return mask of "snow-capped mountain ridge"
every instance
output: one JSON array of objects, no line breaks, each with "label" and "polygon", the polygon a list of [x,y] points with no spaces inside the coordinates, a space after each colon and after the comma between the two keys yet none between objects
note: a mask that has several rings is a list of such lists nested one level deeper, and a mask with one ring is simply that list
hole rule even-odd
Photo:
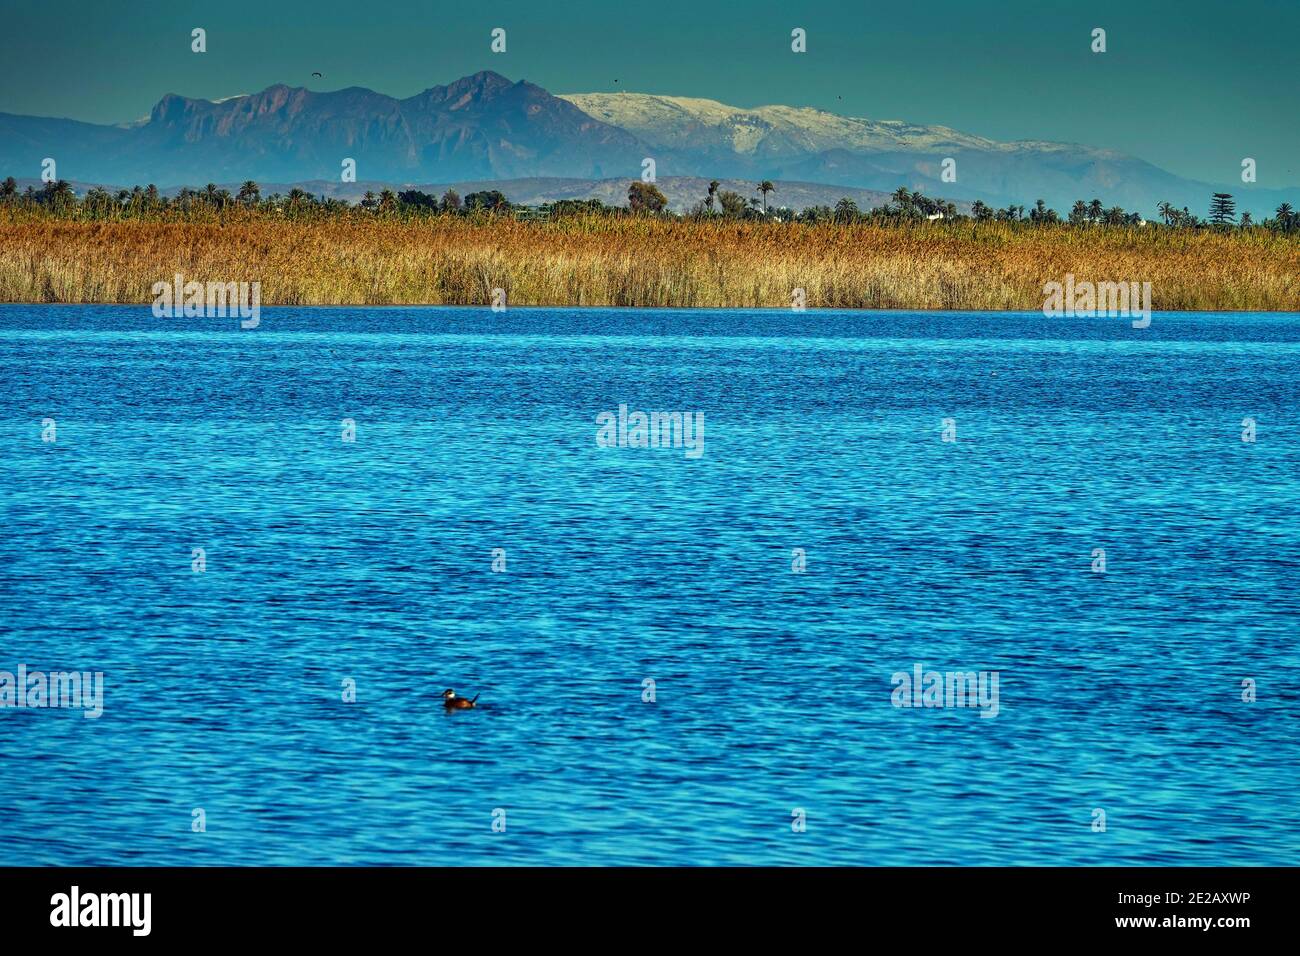
[{"label": "snow-capped mountain ridge", "polygon": [[817,152],[833,149],[847,149],[862,152],[927,151],[943,147],[989,150],[1009,149],[1014,146],[940,126],[925,126],[897,120],[874,120],[840,115],[816,108],[779,105],[741,108],[708,99],[622,92],[614,93],[559,94],[589,115],[632,132],[651,144],[669,148],[699,146],[702,133],[714,145],[729,143],[736,153],[755,154],[765,149],[770,152]]}]

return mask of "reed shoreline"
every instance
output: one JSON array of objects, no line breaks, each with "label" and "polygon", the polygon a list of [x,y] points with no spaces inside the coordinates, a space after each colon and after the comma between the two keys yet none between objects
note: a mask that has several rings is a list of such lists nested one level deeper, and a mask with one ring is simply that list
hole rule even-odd
[{"label": "reed shoreline", "polygon": [[1152,309],[1163,311],[1300,311],[1300,236],[1261,229],[1172,229],[1159,226],[1097,227],[968,221],[903,224],[791,223],[587,216],[532,222],[503,217],[433,216],[415,219],[341,217],[311,221],[253,215],[221,221],[89,220],[0,213],[0,301],[11,303],[151,304],[153,284],[179,275],[203,282],[260,282],[262,305],[488,305],[495,289],[504,289],[507,305],[686,308],[790,308],[796,289],[803,289],[807,308],[1003,311],[1041,311],[1046,282],[1151,282]]}]

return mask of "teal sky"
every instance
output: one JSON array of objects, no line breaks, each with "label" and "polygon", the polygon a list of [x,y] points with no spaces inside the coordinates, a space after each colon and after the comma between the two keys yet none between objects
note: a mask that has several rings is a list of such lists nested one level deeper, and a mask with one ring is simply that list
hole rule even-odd
[{"label": "teal sky", "polygon": [[[0,112],[61,116],[95,122],[119,122],[142,117],[165,92],[209,98],[253,92],[279,82],[325,90],[357,85],[401,97],[485,68],[534,82],[555,93],[624,90],[707,97],[743,107],[773,103],[814,106],[850,115],[944,125],[998,139],[1040,139],[1083,143],[1133,154],[1180,175],[1218,182],[1238,182],[1242,157],[1256,158],[1261,187],[1300,186],[1300,1],[1262,0],[1248,4],[1215,0],[1040,0],[844,2],[656,0],[640,3],[518,0],[375,2],[348,0],[135,0],[67,0],[6,9],[0,34]],[[797,26],[808,30],[808,53],[790,53],[790,30]],[[190,53],[190,29],[207,29],[208,53]],[[489,31],[507,29],[507,53],[489,52]],[[1107,29],[1107,53],[1090,52],[1092,28]]]}]

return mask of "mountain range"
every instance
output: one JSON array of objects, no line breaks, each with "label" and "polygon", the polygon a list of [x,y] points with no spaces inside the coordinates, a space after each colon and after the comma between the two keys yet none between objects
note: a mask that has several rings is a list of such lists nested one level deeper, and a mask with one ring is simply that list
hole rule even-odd
[{"label": "mountain range", "polygon": [[[1157,202],[1167,201],[1203,216],[1212,191],[1232,192],[1240,208],[1265,217],[1283,200],[1296,205],[1298,189],[1278,190],[1243,184],[1211,184],[1184,179],[1130,155],[1079,145],[1037,141],[1001,142],[943,127],[846,117],[813,108],[772,106],[744,109],[705,99],[632,93],[552,94],[537,85],[484,71],[401,100],[357,86],[327,93],[283,85],[215,101],[166,94],[144,120],[117,125],[0,113],[0,176],[34,177],[46,157],[55,158],[58,177],[85,183],[174,186],[254,180],[289,184],[317,180],[339,183],[343,159],[355,159],[357,180],[396,185],[533,180],[565,181],[566,196],[604,196],[615,182],[640,178],[647,157],[662,179],[777,180],[776,203],[793,206],[827,201],[836,189],[782,189],[783,183],[888,193],[901,186],[955,201],[1031,205],[1038,197],[1064,213],[1081,197],[1154,215]],[[945,159],[954,160],[955,182],[943,179]]]}]

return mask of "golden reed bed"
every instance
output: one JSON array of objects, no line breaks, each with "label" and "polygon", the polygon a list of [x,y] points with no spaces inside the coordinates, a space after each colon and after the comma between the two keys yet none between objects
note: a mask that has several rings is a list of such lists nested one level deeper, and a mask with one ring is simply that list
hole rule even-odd
[{"label": "golden reed bed", "polygon": [[1152,306],[1159,310],[1300,310],[1300,234],[1283,235],[1259,229],[1225,232],[1144,227],[1051,227],[998,223],[817,225],[712,221],[675,221],[636,217],[576,217],[547,222],[440,217],[418,220],[387,220],[361,216],[291,222],[262,216],[231,222],[82,222],[0,213],[0,301],[43,303],[152,303],[151,286],[181,273],[188,281],[260,281],[262,304],[489,304],[493,288],[505,289],[509,305],[701,307],[790,307],[793,289],[803,288],[809,308],[1041,310],[1044,282],[1075,280],[1152,283]]}]

